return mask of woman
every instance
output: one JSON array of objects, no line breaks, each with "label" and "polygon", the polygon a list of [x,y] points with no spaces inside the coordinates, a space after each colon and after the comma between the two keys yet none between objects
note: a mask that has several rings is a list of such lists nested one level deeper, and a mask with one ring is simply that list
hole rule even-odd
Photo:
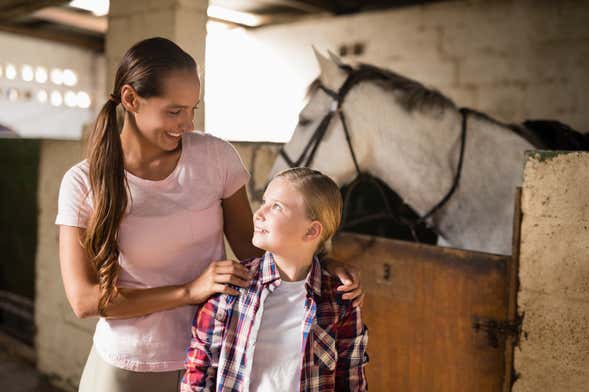
[{"label": "woman", "polygon": [[[187,346],[190,340],[190,327],[195,305],[203,302],[214,293],[237,293],[232,286],[246,287],[250,280],[249,272],[237,262],[225,260],[223,233],[239,259],[260,256],[263,252],[250,244],[253,232],[252,214],[245,189],[249,176],[232,145],[212,136],[192,132],[194,112],[199,102],[200,84],[195,60],[171,41],[161,38],[153,38],[139,42],[126,52],[117,71],[113,92],[99,113],[94,130],[89,135],[87,159],[71,168],[64,176],[60,190],[58,214],[56,224],[60,225],[60,263],[66,295],[76,315],[81,318],[100,316],[93,339],[94,343],[80,381],[80,391],[158,391],[177,390]],[[361,302],[362,293],[352,272],[328,266],[344,283],[345,297]],[[116,109],[119,104],[125,110],[121,132],[116,125]]]}]

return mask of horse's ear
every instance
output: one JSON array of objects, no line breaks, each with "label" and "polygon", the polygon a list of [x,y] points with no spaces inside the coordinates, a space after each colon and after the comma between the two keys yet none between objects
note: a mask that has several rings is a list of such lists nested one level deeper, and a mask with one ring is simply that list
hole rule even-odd
[{"label": "horse's ear", "polygon": [[339,90],[339,89],[344,82],[347,76],[345,72],[340,68],[338,64],[319,53],[317,49],[313,45],[313,50],[316,58],[318,62],[320,69],[320,74],[319,78],[322,83],[328,88],[335,91]]},{"label": "horse's ear", "polygon": [[344,64],[340,58],[330,50],[328,50],[328,54],[330,59],[336,64],[341,67],[341,66],[345,65]]},{"label": "horse's ear", "polygon": [[320,68],[320,72],[322,72],[324,67],[326,67],[329,60],[323,55],[322,55],[314,45],[312,45],[312,49],[316,59],[318,63]]}]

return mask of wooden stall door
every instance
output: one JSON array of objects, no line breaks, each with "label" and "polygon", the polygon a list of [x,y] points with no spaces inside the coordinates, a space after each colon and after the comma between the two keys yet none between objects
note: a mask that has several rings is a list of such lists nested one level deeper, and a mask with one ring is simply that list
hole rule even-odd
[{"label": "wooden stall door", "polygon": [[510,390],[509,380],[511,369],[511,345],[497,326],[510,319],[509,300],[514,298],[514,274],[511,256],[503,256],[431,246],[353,234],[340,234],[334,241],[335,257],[359,267],[367,296],[361,314],[369,330],[368,350],[370,361],[366,368],[369,391],[432,392],[464,392],[505,391]]}]

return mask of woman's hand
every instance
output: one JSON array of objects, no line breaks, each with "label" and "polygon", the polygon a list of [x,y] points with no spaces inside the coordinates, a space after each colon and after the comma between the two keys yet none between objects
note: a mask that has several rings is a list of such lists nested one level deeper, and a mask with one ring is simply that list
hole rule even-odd
[{"label": "woman's hand", "polygon": [[239,292],[231,286],[246,287],[251,283],[251,276],[247,268],[238,262],[230,260],[223,260],[211,262],[205,271],[198,277],[185,285],[188,295],[188,300],[190,304],[199,304],[204,302],[212,295],[216,293],[221,293],[238,296]]},{"label": "woman's hand", "polygon": [[360,274],[357,268],[330,258],[325,258],[323,261],[325,268],[333,275],[337,276],[342,283],[337,289],[337,291],[343,292],[342,299],[349,300],[353,300],[352,304],[354,307],[363,305],[365,294],[360,282]]}]

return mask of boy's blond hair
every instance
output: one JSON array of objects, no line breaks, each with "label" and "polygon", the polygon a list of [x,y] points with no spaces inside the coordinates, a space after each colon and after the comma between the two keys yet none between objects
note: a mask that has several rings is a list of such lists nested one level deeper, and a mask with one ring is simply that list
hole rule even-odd
[{"label": "boy's blond hair", "polygon": [[338,229],[341,222],[342,206],[343,203],[340,191],[336,183],[329,177],[318,171],[305,167],[296,167],[281,171],[273,177],[285,179],[294,185],[302,193],[305,203],[305,207],[307,218],[313,221],[319,221],[323,227],[323,233],[316,253],[326,253],[325,246]]}]

